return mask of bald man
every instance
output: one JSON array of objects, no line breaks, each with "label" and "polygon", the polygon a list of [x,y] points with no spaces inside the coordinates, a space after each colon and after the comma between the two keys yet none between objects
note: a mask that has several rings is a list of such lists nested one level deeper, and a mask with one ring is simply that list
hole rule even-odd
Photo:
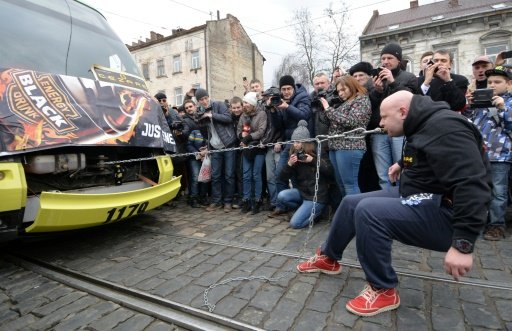
[{"label": "bald man", "polygon": [[482,138],[477,128],[461,115],[450,110],[445,102],[433,102],[430,97],[415,95],[407,91],[399,91],[384,99],[380,107],[381,125],[391,137],[404,135],[406,140],[401,168],[395,170],[393,181],[400,175],[400,187],[355,195],[346,196],[335,213],[327,240],[317,250],[315,256],[297,266],[298,272],[320,272],[328,274],[341,274],[341,266],[337,261],[341,259],[343,252],[352,239],[356,236],[356,246],[359,260],[369,283],[360,294],[345,305],[349,311],[360,316],[370,316],[399,307],[400,299],[396,290],[398,278],[391,264],[391,250],[393,240],[418,247],[445,252],[444,269],[457,280],[471,269],[473,261],[472,253],[475,241],[486,221],[488,204],[491,197],[490,165],[482,146]]}]

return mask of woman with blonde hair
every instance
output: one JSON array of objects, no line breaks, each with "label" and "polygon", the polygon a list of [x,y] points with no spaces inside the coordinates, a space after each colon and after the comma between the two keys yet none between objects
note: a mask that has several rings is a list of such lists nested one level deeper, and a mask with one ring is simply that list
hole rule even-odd
[{"label": "woman with blonde hair", "polygon": [[[370,119],[371,111],[371,105],[369,97],[365,88],[358,83],[356,79],[351,76],[342,76],[335,83],[336,89],[340,98],[344,101],[338,108],[332,108],[324,98],[320,99],[324,108],[325,113],[330,122],[328,131],[330,136],[335,135],[339,135],[357,128],[366,128]],[[344,137],[329,139],[329,157],[333,166],[336,180],[341,192],[343,192],[347,195],[360,193],[358,182],[358,176],[360,163],[366,148],[365,140],[363,134],[357,139]],[[351,138],[358,135],[350,134]]]}]

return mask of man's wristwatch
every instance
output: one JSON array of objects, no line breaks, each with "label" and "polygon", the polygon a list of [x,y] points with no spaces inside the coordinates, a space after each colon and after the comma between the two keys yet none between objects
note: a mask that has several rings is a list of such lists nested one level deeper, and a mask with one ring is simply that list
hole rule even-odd
[{"label": "man's wristwatch", "polygon": [[474,244],[469,241],[465,239],[454,239],[452,242],[452,246],[460,252],[464,254],[468,254],[472,253],[474,249]]}]

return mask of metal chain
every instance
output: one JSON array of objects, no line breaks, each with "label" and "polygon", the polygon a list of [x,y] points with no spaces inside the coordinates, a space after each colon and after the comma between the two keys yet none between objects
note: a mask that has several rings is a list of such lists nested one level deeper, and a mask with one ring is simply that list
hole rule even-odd
[{"label": "metal chain", "polygon": [[[208,150],[209,154],[219,153],[249,149],[258,148],[263,148],[272,147],[276,145],[292,144],[295,142],[311,142],[315,141],[320,143],[327,140],[340,138],[349,139],[362,139],[366,134],[379,133],[384,132],[379,128],[372,130],[367,130],[363,128],[357,128],[350,131],[345,132],[341,134],[329,136],[327,135],[319,135],[315,138],[311,138],[296,140],[291,140],[283,142],[270,143],[246,146],[244,147],[235,147],[216,150]],[[111,165],[144,161],[155,159],[160,156],[154,156],[141,158],[121,160],[103,162],[106,165]],[[190,152],[188,153],[183,153],[167,154],[172,158],[193,156],[195,157],[201,152]],[[358,134],[357,136],[353,136],[354,134]]]},{"label": "metal chain", "polygon": [[[372,130],[367,130],[360,128],[358,128],[338,135],[328,136],[320,135],[314,138],[284,142],[283,144],[297,142],[304,142],[317,141],[317,156],[314,193],[313,200],[313,205],[309,219],[308,229],[306,235],[303,246],[299,252],[299,256],[294,260],[300,261],[304,256],[314,223],[314,221],[318,196],[318,190],[321,161],[321,142],[331,139],[341,138],[352,139],[362,139],[366,134],[379,133],[384,132],[379,128]],[[273,282],[278,281],[283,278],[289,273],[294,272],[295,267],[290,267],[288,270],[284,271],[282,275],[278,277],[255,276],[237,277],[229,278],[217,283],[212,284],[204,291],[203,296],[204,302],[202,306],[206,306],[209,312],[213,312],[216,306],[215,304],[210,304],[208,298],[208,292],[218,286],[224,285],[234,281],[241,281],[260,280],[268,282]],[[360,132],[361,136],[345,136],[348,134],[354,134]],[[276,143],[269,143],[268,146],[274,146]],[[242,149],[240,148],[236,148],[235,150]],[[188,153],[192,155],[196,153]]]}]

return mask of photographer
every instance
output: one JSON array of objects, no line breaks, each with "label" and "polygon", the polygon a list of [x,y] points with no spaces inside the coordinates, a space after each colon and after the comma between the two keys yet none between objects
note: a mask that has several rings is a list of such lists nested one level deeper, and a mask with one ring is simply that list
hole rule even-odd
[{"label": "photographer", "polygon": [[[311,103],[306,89],[300,84],[295,84],[295,81],[293,77],[289,75],[285,75],[280,78],[279,83],[281,98],[281,103],[275,107],[283,114],[284,130],[284,140],[290,140],[292,133],[297,127],[297,123],[301,120],[308,122],[311,120]],[[279,162],[276,169],[276,174],[279,174],[286,164],[288,160],[287,154],[290,149],[291,145],[286,145],[282,151]],[[276,187],[278,193],[288,187],[288,182],[282,181],[277,177]]]},{"label": "photographer", "polygon": [[206,141],[207,131],[205,127],[201,128],[195,120],[196,105],[190,98],[184,102],[183,107],[186,113],[183,118],[183,135],[186,139],[186,152],[191,153],[198,153],[195,157],[193,156],[188,157],[187,162],[189,178],[188,179],[189,186],[188,187],[188,203],[193,208],[198,208],[202,205],[207,205],[206,199],[208,184],[198,182],[198,177],[203,160],[207,152]]},{"label": "photographer", "polygon": [[[290,220],[290,226],[295,229],[302,228],[308,226],[313,207],[313,200],[315,192],[316,165],[317,154],[314,142],[295,142],[291,148],[286,165],[283,169],[280,174],[281,179],[286,181],[293,177],[297,178],[297,184],[294,188],[281,191],[278,195],[276,209],[267,217],[274,218],[280,218],[286,215],[288,210],[296,210]],[[320,161],[320,172],[314,218],[318,217],[326,207],[329,201],[328,184],[331,180],[333,170],[331,164],[328,159],[322,157]],[[291,140],[300,140],[309,138],[310,134],[307,128],[307,121],[301,120],[291,136]]]},{"label": "photographer", "polygon": [[[265,133],[261,140],[261,144],[275,143],[282,142],[284,137],[284,126],[282,113],[275,107],[281,103],[280,90],[276,87],[271,87],[262,94],[262,103],[267,116],[267,128]],[[281,144],[277,144],[271,147],[267,147],[265,158],[265,164],[267,188],[269,197],[269,210],[274,210],[276,206],[277,195],[276,180],[276,168],[279,162],[281,151]]]},{"label": "photographer", "polygon": [[[232,123],[233,121],[231,115],[224,102],[211,101],[208,92],[202,88],[198,88],[194,94],[201,108],[197,119],[199,123],[207,128],[208,132],[208,141],[210,150],[218,150],[235,147],[236,141],[236,135]],[[212,187],[212,200],[206,211],[212,211],[222,208],[227,212],[231,211],[233,201],[235,182],[234,171],[235,173],[235,159],[236,155],[234,151],[225,151],[211,154],[212,179],[211,183]]]},{"label": "photographer", "polygon": [[[499,240],[505,238],[505,217],[508,200],[508,185],[512,159],[512,94],[508,92],[512,85],[512,74],[505,68],[501,66],[495,67],[497,68],[484,71],[487,78],[488,88],[493,90],[493,96],[489,96],[488,100],[479,100],[479,105],[473,108],[466,110],[465,114],[471,118],[482,134],[489,159],[491,163],[491,170],[493,186],[491,203],[489,208],[488,221],[483,237],[487,240]],[[477,90],[469,94],[468,98],[471,107],[475,101],[475,96],[481,90]],[[486,106],[482,109],[478,106]]]},{"label": "photographer", "polygon": [[466,77],[451,73],[451,68],[453,61],[453,54],[446,50],[436,50],[433,57],[424,70],[424,74],[418,78],[418,90],[424,95],[428,95],[435,101],[443,101],[447,102],[452,110],[461,112],[466,106],[466,99],[465,97],[469,83]]},{"label": "photographer", "polygon": [[[328,76],[324,73],[319,73],[314,76],[313,83],[314,91],[310,94],[312,115],[312,124],[310,128],[312,131],[312,136],[315,137],[319,135],[328,135],[329,119],[326,117],[320,98],[325,98],[331,106],[336,108],[341,101],[336,94],[334,88],[329,82]],[[322,143],[322,152],[327,152],[328,148],[327,145],[327,141]]]}]

